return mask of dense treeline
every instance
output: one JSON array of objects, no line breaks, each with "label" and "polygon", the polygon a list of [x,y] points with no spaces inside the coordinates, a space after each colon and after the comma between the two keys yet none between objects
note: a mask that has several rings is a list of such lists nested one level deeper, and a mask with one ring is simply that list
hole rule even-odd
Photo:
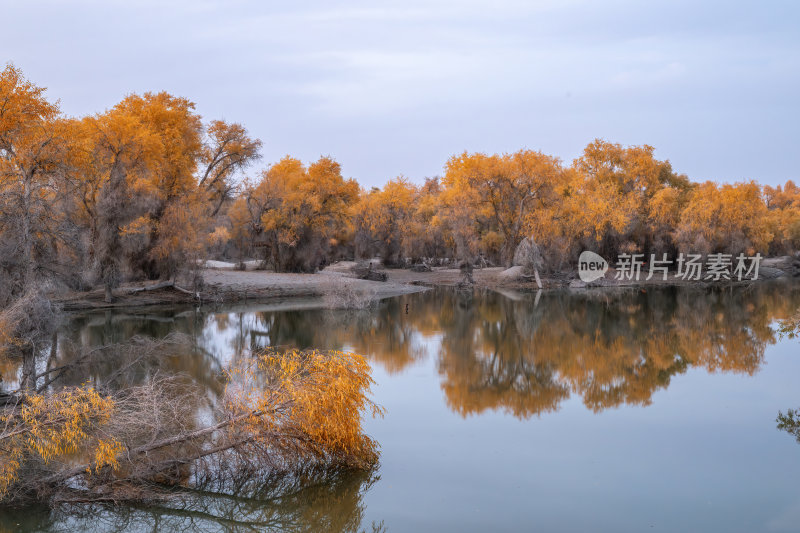
[{"label": "dense treeline", "polygon": [[521,239],[531,236],[542,249],[547,269],[568,268],[583,248],[612,257],[618,253],[786,253],[800,245],[800,190],[791,182],[775,188],[751,182],[733,184],[695,183],[673,170],[669,162],[656,159],[652,146],[627,146],[594,140],[570,166],[547,154],[527,149],[507,154],[462,153],[448,160],[442,177],[415,184],[402,177],[367,191],[342,175],[339,163],[327,156],[307,165],[289,156],[265,169],[254,181],[238,179],[259,157],[260,144],[241,125],[222,121],[203,122],[191,101],[164,93],[132,94],[104,113],[81,118],[68,117],[13,65],[0,72],[0,305],[4,306],[40,281],[54,279],[73,288],[105,287],[107,298],[123,279],[185,278],[185,283],[198,283],[197,266],[202,259],[213,257],[238,260],[253,256],[278,271],[311,272],[336,259],[380,256],[386,265],[402,265],[428,259],[483,260],[508,266]]}]

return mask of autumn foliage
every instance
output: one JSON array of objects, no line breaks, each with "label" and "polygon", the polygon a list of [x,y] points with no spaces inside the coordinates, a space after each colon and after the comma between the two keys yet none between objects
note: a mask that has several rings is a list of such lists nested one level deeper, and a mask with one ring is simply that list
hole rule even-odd
[{"label": "autumn foliage", "polygon": [[251,251],[258,249],[263,259],[279,271],[313,272],[324,266],[331,256],[335,256],[353,232],[348,209],[358,200],[359,188],[354,180],[342,178],[340,165],[329,157],[323,157],[307,167],[298,160],[287,156],[262,173],[261,180],[255,184],[247,184],[230,209],[230,217],[236,241]]},{"label": "autumn foliage", "polygon": [[621,252],[650,254],[677,253],[783,254],[795,251],[800,243],[800,192],[791,180],[783,187],[760,186],[754,181],[732,184],[696,183],[673,171],[669,162],[655,159],[653,146],[625,147],[598,139],[586,147],[584,154],[567,167],[557,158],[528,149],[506,154],[461,153],[446,163],[444,176],[417,185],[402,177],[390,180],[384,187],[356,192],[352,185],[336,188],[320,183],[330,195],[326,203],[321,203],[319,190],[300,184],[310,175],[299,161],[288,157],[269,168],[258,182],[248,185],[229,211],[236,242],[278,270],[311,271],[343,256],[356,259],[379,256],[387,266],[403,266],[426,260],[450,259],[476,261],[481,257],[491,264],[510,266],[517,245],[528,236],[542,247],[548,270],[570,269],[581,250],[593,250],[612,258]]},{"label": "autumn foliage", "polygon": [[154,379],[145,384],[114,393],[103,393],[88,385],[57,388],[51,392],[24,392],[14,405],[7,405],[0,413],[0,501],[6,503],[34,498],[61,501],[145,500],[162,497],[163,488],[194,486],[207,482],[228,483],[277,472],[305,471],[316,466],[320,468],[370,470],[378,460],[378,444],[363,433],[362,416],[381,416],[383,412],[369,397],[372,380],[369,366],[361,355],[343,352],[303,351],[280,352],[269,350],[258,354],[251,360],[226,369],[226,388],[221,401],[212,408],[212,420],[206,425],[197,424],[195,407],[203,402],[178,379]]},{"label": "autumn foliage", "polygon": [[173,279],[188,272],[205,256],[208,247],[229,236],[227,226],[216,215],[235,190],[234,176],[258,157],[259,141],[250,139],[242,126],[215,120],[205,126],[190,101],[161,92],[129,96],[104,113],[77,119],[65,117],[44,97],[44,90],[25,79],[19,70],[10,65],[0,73],[0,231],[2,298],[6,303],[40,281],[54,278],[75,288],[87,288],[97,284],[105,287],[107,300],[111,300],[113,289],[125,279],[148,278]]},{"label": "autumn foliage", "polygon": [[365,189],[343,175],[340,164],[327,155],[307,164],[287,155],[252,179],[243,174],[260,156],[261,141],[250,137],[243,125],[216,120],[204,123],[191,101],[162,92],[130,95],[105,112],[82,118],[69,118],[14,66],[8,66],[0,74],[0,275],[0,296],[5,304],[42,279],[53,279],[79,290],[102,285],[109,301],[120,282],[138,279],[171,279],[198,286],[198,268],[206,258],[242,260],[253,257],[277,271],[313,272],[336,260],[380,256],[386,265],[401,266],[428,260],[465,260],[508,266],[521,239],[531,236],[543,251],[546,269],[560,270],[571,266],[585,248],[612,257],[619,253],[788,253],[800,245],[800,189],[791,181],[780,187],[761,186],[753,181],[733,184],[697,183],[674,171],[669,162],[655,158],[653,146],[623,146],[602,140],[591,142],[571,165],[539,151],[525,149],[505,154],[461,153],[447,160],[442,178],[430,178],[420,185],[400,176],[380,188]]}]

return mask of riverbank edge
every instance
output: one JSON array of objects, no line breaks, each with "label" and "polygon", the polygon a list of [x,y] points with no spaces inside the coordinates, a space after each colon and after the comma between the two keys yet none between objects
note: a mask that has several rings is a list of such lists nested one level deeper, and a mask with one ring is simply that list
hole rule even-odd
[{"label": "riverbank edge", "polygon": [[[385,269],[387,282],[366,281],[354,278],[345,270],[334,265],[330,268],[314,274],[286,274],[255,270],[249,271],[209,268],[203,269],[204,287],[198,294],[168,286],[160,288],[158,282],[128,283],[114,290],[114,303],[105,303],[102,288],[86,292],[68,292],[52,295],[52,301],[66,311],[98,310],[189,303],[199,305],[234,303],[264,303],[323,298],[343,292],[355,292],[370,300],[378,300],[421,291],[436,287],[458,287],[463,275],[457,268],[435,268],[428,272],[415,272],[409,269]],[[647,281],[644,273],[639,280],[617,280],[615,271],[612,267],[603,278],[588,284],[579,280],[574,273],[562,273],[541,279],[543,290],[561,289],[582,290],[593,290],[663,286],[742,286],[778,278],[791,278],[790,263],[783,257],[765,259],[765,268],[768,274],[755,280],[731,281],[682,280],[671,273],[665,281],[659,276]],[[473,271],[474,288],[530,291],[540,289],[534,280],[526,279],[509,279],[502,275],[507,270],[501,267],[489,267]]]}]

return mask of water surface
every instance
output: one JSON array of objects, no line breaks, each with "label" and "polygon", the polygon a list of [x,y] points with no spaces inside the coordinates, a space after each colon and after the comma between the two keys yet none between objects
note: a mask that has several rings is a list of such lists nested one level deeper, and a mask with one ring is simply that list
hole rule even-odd
[{"label": "water surface", "polygon": [[798,341],[778,338],[775,322],[800,308],[800,286],[776,283],[746,287],[533,293],[436,290],[384,300],[374,309],[353,312],[321,309],[279,310],[259,304],[213,309],[144,309],[73,315],[58,333],[57,348],[43,364],[59,366],[78,356],[79,348],[121,342],[138,335],[161,337],[177,331],[191,335],[191,344],[152,364],[129,369],[113,360],[64,376],[68,383],[99,381],[117,371],[117,387],[139,384],[159,373],[179,373],[203,387],[208,403],[221,396],[220,370],[264,346],[355,350],[369,358],[377,382],[373,397],[388,410],[385,418],[366,422],[367,431],[383,445],[378,473],[335,476],[290,487],[268,487],[245,498],[203,498],[195,505],[60,511],[28,510],[0,515],[0,530],[252,530],[299,531],[796,531],[800,526],[800,446],[774,426],[777,411],[800,405]]}]

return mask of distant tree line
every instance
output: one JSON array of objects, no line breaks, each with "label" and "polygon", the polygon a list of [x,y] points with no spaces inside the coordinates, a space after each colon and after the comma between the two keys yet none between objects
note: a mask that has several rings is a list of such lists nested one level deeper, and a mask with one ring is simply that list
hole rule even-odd
[{"label": "distant tree line", "polygon": [[77,290],[103,286],[110,301],[113,289],[124,279],[186,279],[186,283],[198,283],[198,265],[207,257],[238,261],[253,257],[276,271],[313,272],[334,260],[379,257],[389,266],[444,259],[473,261],[480,257],[493,264],[509,265],[519,241],[529,236],[541,247],[547,270],[570,268],[580,251],[588,249],[613,258],[616,253],[787,253],[800,245],[800,189],[790,181],[783,187],[762,186],[753,181],[733,184],[695,183],[673,170],[669,162],[656,159],[652,146],[623,146],[601,140],[592,141],[569,166],[553,156],[526,149],[506,154],[462,153],[448,159],[443,175],[417,185],[400,176],[380,188],[366,189],[342,175],[340,165],[329,156],[308,164],[288,156],[264,169],[255,179],[239,179],[260,157],[261,143],[239,124],[202,120],[191,101],[161,92],[129,96],[107,111],[87,117],[68,117],[13,65],[0,72],[0,306],[5,306],[41,281],[52,280]]}]

